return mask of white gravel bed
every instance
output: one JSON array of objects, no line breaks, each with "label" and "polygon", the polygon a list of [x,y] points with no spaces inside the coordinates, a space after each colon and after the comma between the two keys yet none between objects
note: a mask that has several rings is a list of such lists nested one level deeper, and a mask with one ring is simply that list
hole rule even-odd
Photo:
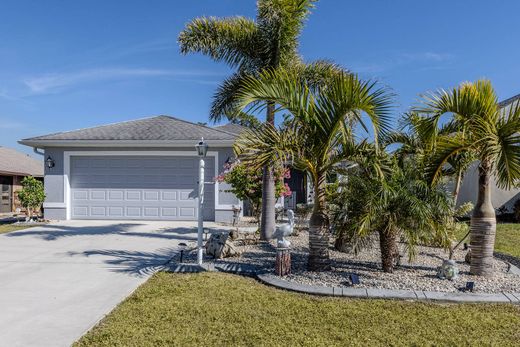
[{"label": "white gravel bed", "polygon": [[[361,283],[355,287],[454,292],[465,285],[467,281],[475,281],[475,292],[487,293],[510,292],[520,292],[520,276],[507,273],[509,266],[506,262],[496,258],[494,260],[495,275],[490,278],[469,275],[469,265],[464,262],[465,251],[461,250],[456,251],[453,258],[458,264],[460,273],[458,279],[452,281],[436,278],[436,268],[442,264],[442,260],[448,258],[448,254],[441,249],[437,248],[420,246],[417,250],[417,257],[410,264],[403,244],[399,245],[402,257],[401,266],[395,268],[394,273],[384,273],[381,269],[379,247],[376,241],[371,249],[364,250],[357,255],[335,251],[331,246],[330,253],[332,264],[332,271],[318,272],[306,271],[306,266],[308,250],[308,232],[302,232],[297,236],[288,237],[292,244],[292,274],[286,277],[287,280],[310,285],[339,286],[350,286],[349,274],[358,274]],[[254,264],[268,270],[273,270],[275,257],[274,243],[269,244],[263,243],[248,245],[243,245],[241,241],[236,241],[237,247],[243,252],[240,258],[228,258],[216,262],[229,262]]]}]

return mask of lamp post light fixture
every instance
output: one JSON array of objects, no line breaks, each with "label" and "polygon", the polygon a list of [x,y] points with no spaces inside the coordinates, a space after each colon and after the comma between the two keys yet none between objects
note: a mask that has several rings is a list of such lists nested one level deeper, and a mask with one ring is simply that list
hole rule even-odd
[{"label": "lamp post light fixture", "polygon": [[203,259],[203,215],[204,193],[204,178],[205,164],[204,159],[207,153],[208,146],[201,137],[201,141],[195,146],[199,157],[199,169],[198,192],[198,220],[197,255],[197,261],[198,265],[202,265]]},{"label": "lamp post light fixture", "polygon": [[52,158],[51,156],[48,156],[45,161],[46,163],[47,168],[49,168],[49,169],[54,167],[55,166],[55,162]]}]

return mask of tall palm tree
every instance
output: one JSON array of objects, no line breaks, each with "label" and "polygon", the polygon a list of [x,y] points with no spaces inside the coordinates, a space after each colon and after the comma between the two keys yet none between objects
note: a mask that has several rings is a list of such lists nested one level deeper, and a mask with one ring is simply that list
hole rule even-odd
[{"label": "tall palm tree", "polygon": [[[473,153],[478,159],[478,193],[476,205],[473,211],[470,228],[471,262],[470,270],[472,274],[486,276],[492,275],[492,261],[496,229],[496,221],[495,212],[491,202],[491,177],[495,177],[499,188],[509,188],[520,179],[520,101],[505,110],[500,108],[496,94],[490,82],[486,80],[479,80],[473,83],[464,83],[450,91],[442,90],[423,96],[423,105],[415,109],[426,116],[422,128],[423,132],[435,139],[435,150],[428,168],[432,181],[438,180],[448,161],[456,155],[468,152]],[[441,117],[449,115],[449,121],[456,131],[447,136],[438,136]]]},{"label": "tall palm tree", "polygon": [[[197,18],[187,24],[185,29],[180,34],[178,39],[182,54],[197,52],[207,55],[217,62],[223,61],[231,67],[236,68],[236,72],[228,78],[220,85],[215,94],[210,113],[210,120],[218,121],[225,117],[231,120],[239,118],[248,118],[248,115],[237,111],[235,97],[241,83],[246,76],[255,75],[267,69],[274,69],[300,63],[300,58],[298,54],[298,39],[304,23],[315,0],[257,0],[257,16],[255,20],[238,16],[225,18],[205,17]],[[272,168],[267,163],[263,170],[263,180],[261,226],[261,239],[271,239],[275,224],[275,182]],[[266,108],[266,122],[271,124],[275,123],[275,104],[269,103]]]},{"label": "tall palm tree", "polygon": [[262,100],[279,105],[279,109],[289,113],[293,120],[281,131],[269,124],[260,129],[246,132],[235,142],[235,150],[241,159],[253,165],[260,166],[274,162],[281,163],[292,162],[296,168],[306,171],[311,177],[314,195],[314,204],[309,225],[309,270],[318,271],[328,269],[330,265],[328,249],[329,245],[329,219],[326,202],[326,176],[333,171],[338,164],[360,153],[366,146],[366,142],[356,143],[351,125],[355,121],[366,129],[367,125],[362,117],[363,113],[367,115],[372,125],[376,139],[388,127],[391,96],[385,89],[377,87],[375,83],[362,81],[355,75],[333,67],[328,70],[327,84],[315,84],[307,78],[317,69],[324,69],[324,64],[306,66],[301,69],[266,71],[257,78],[247,77],[240,91],[238,101],[241,106],[256,105]]}]

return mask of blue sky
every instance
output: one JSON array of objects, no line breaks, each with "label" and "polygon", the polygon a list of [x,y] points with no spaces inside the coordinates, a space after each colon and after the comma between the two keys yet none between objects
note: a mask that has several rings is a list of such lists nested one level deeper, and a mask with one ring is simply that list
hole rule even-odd
[{"label": "blue sky", "polygon": [[[256,1],[242,0],[153,1],[36,1],[3,1],[0,18],[0,145],[30,151],[15,142],[21,138],[161,114],[169,114],[192,121],[206,122],[213,91],[230,71],[226,66],[199,55],[180,56],[176,41],[177,35],[191,18],[204,15],[223,16],[241,15],[254,17]],[[396,116],[415,102],[419,93],[438,88],[448,88],[464,81],[486,77],[492,81],[500,98],[504,99],[520,93],[520,28],[518,24],[520,1],[462,1],[353,1],[323,0],[318,2],[302,34],[300,50],[305,60],[330,59],[366,78],[374,78],[391,87],[397,95]]]}]

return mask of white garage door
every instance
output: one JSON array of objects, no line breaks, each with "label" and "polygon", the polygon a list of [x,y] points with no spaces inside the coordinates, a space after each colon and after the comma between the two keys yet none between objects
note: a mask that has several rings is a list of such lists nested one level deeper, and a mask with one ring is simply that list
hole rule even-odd
[{"label": "white garage door", "polygon": [[[71,211],[71,219],[119,219],[164,220],[197,220],[197,202],[198,158],[181,156],[73,156],[70,161]],[[205,185],[204,220],[214,220],[214,185]],[[214,174],[214,158],[206,158],[206,182],[212,181]]]}]

